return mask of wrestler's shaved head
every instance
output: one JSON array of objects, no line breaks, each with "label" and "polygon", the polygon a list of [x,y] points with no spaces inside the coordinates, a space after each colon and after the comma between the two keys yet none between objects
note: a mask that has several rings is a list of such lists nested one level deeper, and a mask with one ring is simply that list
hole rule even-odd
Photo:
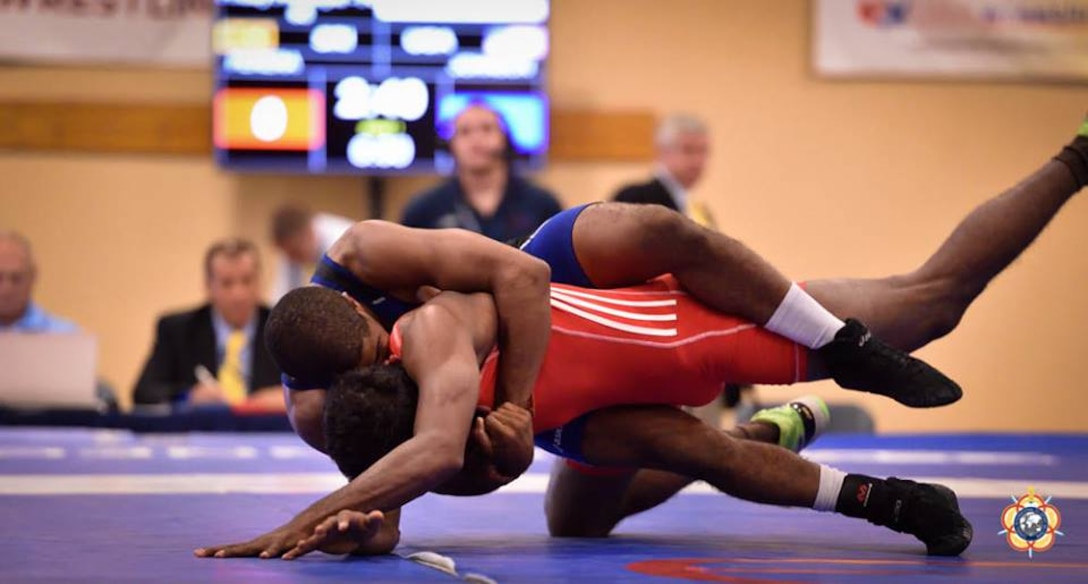
[{"label": "wrestler's shaved head", "polygon": [[308,286],[291,291],[280,300],[270,314],[265,329],[265,339],[270,352],[282,371],[306,385],[327,386],[335,376],[360,365],[364,341],[370,332],[368,322],[353,306],[351,302],[334,290],[315,286]]}]

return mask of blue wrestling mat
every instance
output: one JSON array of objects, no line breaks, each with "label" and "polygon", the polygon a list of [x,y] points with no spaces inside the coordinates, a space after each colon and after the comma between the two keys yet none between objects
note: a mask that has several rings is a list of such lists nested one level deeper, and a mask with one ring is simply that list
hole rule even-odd
[{"label": "blue wrestling mat", "polygon": [[[191,556],[195,547],[245,540],[276,527],[319,496],[343,484],[332,465],[287,434],[136,435],[123,430],[50,430],[0,429],[0,505],[4,542],[0,549],[4,583],[204,583],[447,582],[466,579],[484,582],[874,582],[1088,582],[1088,436],[984,436],[974,435],[869,437],[835,436],[824,438],[806,456],[844,470],[940,481],[956,489],[976,532],[973,546],[959,559],[928,559],[920,542],[856,520],[802,510],[787,510],[742,503],[697,485],[660,508],[627,521],[607,540],[553,540],[546,536],[542,505],[550,457],[540,452],[530,473],[500,493],[473,500],[428,496],[406,507],[400,555],[366,560],[314,554],[296,562],[252,559],[208,560]],[[1052,548],[1031,558],[1010,548],[1002,531],[1002,510],[1031,486],[1061,511],[1060,535]],[[457,574],[448,574],[406,558],[423,550],[452,558]]]}]

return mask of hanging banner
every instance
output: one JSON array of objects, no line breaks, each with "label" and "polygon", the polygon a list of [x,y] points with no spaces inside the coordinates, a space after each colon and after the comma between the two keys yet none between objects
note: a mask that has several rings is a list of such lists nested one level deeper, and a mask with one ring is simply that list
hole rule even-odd
[{"label": "hanging banner", "polygon": [[908,77],[1088,81],[1088,0],[817,0],[815,7],[814,53],[815,69],[819,75],[838,77]]},{"label": "hanging banner", "polygon": [[214,0],[0,0],[0,60],[37,63],[158,65],[184,67],[209,67],[211,60],[210,33]]}]

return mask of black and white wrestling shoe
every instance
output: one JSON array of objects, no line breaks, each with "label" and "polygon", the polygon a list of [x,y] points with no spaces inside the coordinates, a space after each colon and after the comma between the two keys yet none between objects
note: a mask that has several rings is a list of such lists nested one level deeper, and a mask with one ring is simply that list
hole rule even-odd
[{"label": "black and white wrestling shoe", "polygon": [[884,395],[912,408],[926,408],[944,406],[958,401],[963,393],[959,385],[936,369],[924,362],[888,345],[872,335],[862,323],[855,319],[848,319],[845,325],[836,335],[832,342],[816,350],[818,356],[836,383],[843,388]]}]

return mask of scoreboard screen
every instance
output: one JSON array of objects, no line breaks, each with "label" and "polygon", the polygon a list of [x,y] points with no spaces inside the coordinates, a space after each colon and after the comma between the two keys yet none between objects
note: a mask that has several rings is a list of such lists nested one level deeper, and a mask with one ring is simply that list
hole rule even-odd
[{"label": "scoreboard screen", "polygon": [[535,169],[543,165],[548,143],[548,102],[543,83],[549,41],[548,28],[549,0],[217,0],[213,40],[215,59],[215,87],[213,99],[213,134],[216,159],[224,168],[298,173],[373,174],[449,172],[454,166],[447,146],[455,116],[468,105],[484,104],[498,113],[513,147],[516,165]]}]

